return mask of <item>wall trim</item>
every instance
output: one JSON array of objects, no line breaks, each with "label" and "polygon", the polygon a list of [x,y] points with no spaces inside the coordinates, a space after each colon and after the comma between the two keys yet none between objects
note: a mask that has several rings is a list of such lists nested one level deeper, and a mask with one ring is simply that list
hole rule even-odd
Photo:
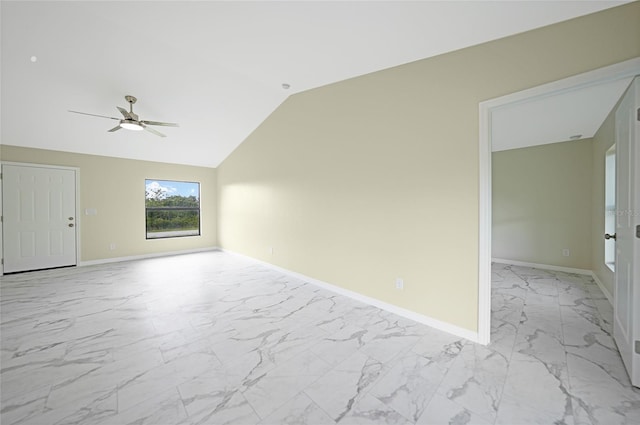
[{"label": "wall trim", "polygon": [[479,211],[478,218],[479,228],[478,245],[478,329],[479,343],[486,345],[490,343],[491,323],[491,269],[492,247],[492,162],[491,142],[490,109],[480,102],[479,109],[479,169],[478,192]]},{"label": "wall trim", "polygon": [[592,271],[588,269],[571,268],[569,267],[551,265],[538,263],[533,263],[513,260],[497,258],[492,258],[492,262],[496,263],[535,268],[571,273],[592,276]]},{"label": "wall trim", "polygon": [[79,267],[89,266],[112,263],[130,261],[153,258],[196,253],[221,250],[216,246],[210,247],[192,249],[175,251],[163,252],[146,254],[129,256],[108,258],[95,260],[84,261],[78,262]]},{"label": "wall trim", "polygon": [[303,280],[319,287],[369,305],[374,306],[397,315],[431,327],[468,340],[474,342],[479,343],[478,333],[411,311],[359,293],[298,273],[255,258],[226,249],[221,248],[221,251],[253,262],[298,279]]},{"label": "wall trim", "polygon": [[591,272],[592,277],[607,299],[612,306],[613,306],[613,299],[614,299],[612,295],[606,287],[594,272]]},{"label": "wall trim", "polygon": [[595,273],[591,270],[549,265],[545,264],[533,263],[498,258],[494,258],[491,260],[495,263],[505,264],[519,266],[536,268],[570,273],[584,275],[592,277],[611,305],[613,305],[613,297],[609,291],[604,285]]}]

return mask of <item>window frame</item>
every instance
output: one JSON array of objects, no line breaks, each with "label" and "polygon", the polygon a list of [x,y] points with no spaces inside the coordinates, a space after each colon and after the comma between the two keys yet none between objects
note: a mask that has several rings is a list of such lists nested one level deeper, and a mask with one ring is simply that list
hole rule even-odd
[{"label": "window frame", "polygon": [[[201,182],[197,181],[175,180],[149,178],[145,178],[145,194],[144,198],[145,206],[145,240],[155,240],[188,237],[198,237],[202,235],[202,215]],[[153,182],[157,182],[162,185],[170,186],[172,183],[183,184],[196,184],[197,192],[196,198],[199,206],[195,207],[166,206],[168,207],[147,207],[147,201],[148,185]],[[177,230],[170,230],[155,232],[149,232],[148,226],[149,212],[152,211],[197,211],[197,222],[198,226],[194,233],[182,234],[177,234],[185,231]],[[163,236],[149,237],[150,233],[177,233],[175,234],[167,234]],[[171,196],[166,197],[170,198]]]},{"label": "window frame", "polygon": [[[605,233],[614,234],[616,233],[616,168],[616,146],[615,143],[605,151],[605,170],[604,211],[605,215],[604,222],[604,227]],[[615,272],[615,239],[605,239],[603,247],[603,259],[606,266],[613,272]]]}]

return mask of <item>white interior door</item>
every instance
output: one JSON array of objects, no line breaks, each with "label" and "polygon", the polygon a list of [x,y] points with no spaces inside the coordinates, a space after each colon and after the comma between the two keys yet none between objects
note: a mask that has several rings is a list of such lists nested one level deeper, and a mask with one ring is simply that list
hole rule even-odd
[{"label": "white interior door", "polygon": [[76,265],[76,179],[75,170],[32,166],[12,165],[3,164],[2,168],[3,248],[4,269],[5,273]]},{"label": "white interior door", "polygon": [[614,338],[634,386],[640,386],[640,193],[640,115],[640,77],[636,77],[624,97],[616,112],[616,243],[614,313]]}]

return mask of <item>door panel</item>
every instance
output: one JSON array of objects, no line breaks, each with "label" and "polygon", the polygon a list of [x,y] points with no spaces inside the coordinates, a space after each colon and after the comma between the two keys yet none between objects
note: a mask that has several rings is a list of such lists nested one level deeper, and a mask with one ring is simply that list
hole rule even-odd
[{"label": "door panel", "polygon": [[616,111],[616,258],[614,304],[614,337],[624,363],[634,386],[640,386],[640,353],[636,352],[634,345],[640,338],[640,258],[640,240],[636,236],[635,227],[640,224],[640,172],[640,133],[637,112],[640,107],[640,79],[636,77]]},{"label": "door panel", "polygon": [[32,166],[2,165],[3,225],[4,273],[76,265],[76,220],[75,216],[76,204],[75,170]]}]

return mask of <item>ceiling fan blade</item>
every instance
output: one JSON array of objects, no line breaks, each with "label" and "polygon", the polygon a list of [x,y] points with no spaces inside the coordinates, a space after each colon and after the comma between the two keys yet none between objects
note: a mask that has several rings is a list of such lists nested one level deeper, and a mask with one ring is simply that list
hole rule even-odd
[{"label": "ceiling fan blade", "polygon": [[107,131],[110,132],[114,132],[121,129],[122,127],[119,125]]},{"label": "ceiling fan blade", "polygon": [[166,135],[157,131],[157,130],[151,128],[147,126],[142,122],[140,122],[140,123],[145,130],[151,133],[161,137],[166,137]]},{"label": "ceiling fan blade", "polygon": [[145,120],[140,122],[147,125],[164,126],[175,127],[179,127],[179,124],[175,123],[168,123],[164,122],[150,121]]},{"label": "ceiling fan blade", "polygon": [[92,116],[106,118],[120,121],[122,119],[118,118],[112,117],[100,115],[87,113],[83,112],[68,110],[70,112],[75,113]]},{"label": "ceiling fan blade", "polygon": [[133,118],[129,112],[125,109],[121,107],[117,106],[117,109],[121,112],[125,119],[133,119]]}]

